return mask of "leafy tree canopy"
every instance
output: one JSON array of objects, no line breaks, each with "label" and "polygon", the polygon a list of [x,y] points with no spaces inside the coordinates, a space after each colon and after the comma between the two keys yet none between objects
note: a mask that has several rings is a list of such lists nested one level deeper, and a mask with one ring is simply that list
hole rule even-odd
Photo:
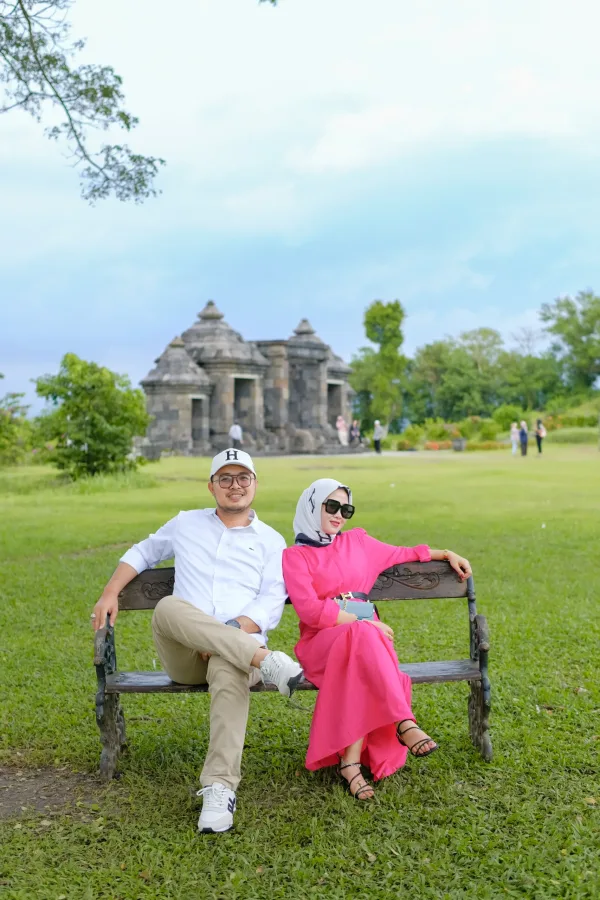
[{"label": "leafy tree canopy", "polygon": [[547,332],[554,336],[553,353],[563,362],[568,383],[574,389],[591,388],[600,374],[600,297],[589,290],[579,292],[575,298],[569,296],[558,298],[552,303],[544,303],[539,316],[546,325]]},{"label": "leafy tree canopy", "polygon": [[364,428],[370,427],[376,418],[384,422],[392,423],[401,416],[403,403],[403,380],[407,362],[406,357],[399,350],[403,341],[402,325],[405,315],[404,309],[398,300],[387,302],[376,300],[365,311],[364,322],[367,338],[378,348],[362,347],[352,361],[352,373],[349,380],[357,395],[358,412]]},{"label": "leafy tree canopy", "polygon": [[83,360],[70,352],[63,357],[58,374],[40,377],[36,381],[36,393],[54,407],[39,418],[40,433],[55,445],[51,461],[73,477],[125,470],[136,465],[131,455],[133,437],[144,434],[151,419],[146,412],[143,391],[132,388],[129,379],[94,363]]},{"label": "leafy tree canopy", "polygon": [[[24,395],[16,393],[9,393],[0,398],[0,465],[13,465],[20,462],[30,443],[31,429],[31,423],[26,419],[28,408],[22,402]],[[0,372],[0,379],[4,377]]]}]

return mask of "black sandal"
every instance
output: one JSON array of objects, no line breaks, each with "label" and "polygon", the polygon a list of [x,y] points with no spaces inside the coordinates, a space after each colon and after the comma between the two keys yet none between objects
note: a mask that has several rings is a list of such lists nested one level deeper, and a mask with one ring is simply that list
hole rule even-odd
[{"label": "black sandal", "polygon": [[[404,735],[411,730],[418,730],[423,731],[411,720],[403,720],[397,724],[396,735],[399,742],[403,745],[407,747],[412,756],[419,758],[424,758],[439,749],[438,744],[434,742],[434,746],[424,752],[419,752],[421,748],[432,741],[432,738],[428,737],[417,742],[409,747],[407,743],[403,740]],[[407,729],[400,731],[400,726],[407,721],[412,722],[411,726]]]},{"label": "black sandal", "polygon": [[[346,786],[352,797],[358,800],[361,800],[360,794],[367,790],[374,791],[373,787],[366,781],[364,786],[359,788],[353,793],[351,789],[351,784],[358,778],[364,778],[360,770],[352,779],[348,780],[340,774],[344,769],[355,766],[361,766],[361,762],[353,762],[355,763],[340,764],[336,769],[345,782]],[[364,798],[370,800],[374,797]]]}]

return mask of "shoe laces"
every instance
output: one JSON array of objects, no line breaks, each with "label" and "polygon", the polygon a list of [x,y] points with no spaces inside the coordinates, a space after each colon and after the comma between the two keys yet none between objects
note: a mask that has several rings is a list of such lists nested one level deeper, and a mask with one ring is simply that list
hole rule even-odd
[{"label": "shoe laces", "polygon": [[206,809],[215,810],[221,810],[226,804],[226,793],[228,789],[223,785],[214,783],[199,790],[196,795],[203,798],[203,804]]}]

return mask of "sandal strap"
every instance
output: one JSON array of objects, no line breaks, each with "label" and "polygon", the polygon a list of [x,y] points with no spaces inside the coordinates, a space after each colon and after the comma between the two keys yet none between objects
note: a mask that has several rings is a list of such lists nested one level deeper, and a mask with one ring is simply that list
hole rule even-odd
[{"label": "sandal strap", "polygon": [[363,778],[362,773],[357,773],[354,777],[347,782],[348,783],[348,787],[350,787],[353,782],[358,778]]},{"label": "sandal strap", "polygon": [[398,737],[400,738],[407,733],[412,730],[422,730],[415,724],[412,725],[412,726],[408,728],[401,731],[400,732],[400,727],[399,724],[396,730]]},{"label": "sandal strap", "polygon": [[350,767],[357,766],[361,766],[361,762],[355,762],[351,763],[348,763],[341,765],[338,766],[338,770],[341,771]]},{"label": "sandal strap", "polygon": [[372,786],[370,784],[366,783],[363,787],[357,789],[356,792],[352,795],[356,798],[360,798],[361,793],[365,791],[369,790],[373,792],[374,790]]},{"label": "sandal strap", "polygon": [[418,752],[422,747],[428,743],[433,742],[431,738],[427,738],[422,740],[415,743],[410,749],[411,755],[415,756],[425,755]]},{"label": "sandal strap", "polygon": [[365,779],[365,783],[363,786],[359,787],[353,792],[351,788],[352,783],[357,779],[363,777],[361,772],[358,772],[353,778],[348,781],[348,788],[350,792],[354,798],[360,798],[360,794],[367,790],[373,791],[372,787]]}]

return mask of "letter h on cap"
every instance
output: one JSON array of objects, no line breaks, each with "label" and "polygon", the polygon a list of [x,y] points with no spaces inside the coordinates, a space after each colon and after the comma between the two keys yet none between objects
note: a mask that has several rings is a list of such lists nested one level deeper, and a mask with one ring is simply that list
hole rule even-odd
[{"label": "letter h on cap", "polygon": [[232,460],[232,459],[237,461],[238,459],[238,451],[236,450],[229,450],[227,451],[226,460],[228,461]]}]

